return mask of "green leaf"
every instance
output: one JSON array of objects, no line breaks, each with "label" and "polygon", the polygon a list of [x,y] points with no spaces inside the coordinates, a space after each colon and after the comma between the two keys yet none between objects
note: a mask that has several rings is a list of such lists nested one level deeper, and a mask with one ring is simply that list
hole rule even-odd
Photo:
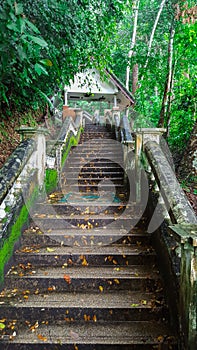
[{"label": "green leaf", "polygon": [[20,3],[15,2],[14,4],[15,8],[15,14],[17,15],[21,15],[23,12],[23,5]]},{"label": "green leaf", "polygon": [[53,66],[53,64],[51,60],[47,59],[43,59],[39,61],[41,62],[39,63],[41,63],[47,66]]},{"label": "green leaf", "polygon": [[0,329],[4,330],[3,329],[5,328],[5,324],[1,323],[0,324]]},{"label": "green leaf", "polygon": [[30,36],[32,35],[28,36],[30,40],[34,42],[40,46],[43,47],[47,47],[48,46],[47,42],[43,39],[35,36]]},{"label": "green leaf", "polygon": [[46,69],[41,65],[37,63],[36,63],[34,67],[37,74],[39,75],[43,74],[48,75],[48,73]]},{"label": "green leaf", "polygon": [[12,22],[13,23],[7,24],[7,28],[16,32],[20,31],[19,30],[16,24]]},{"label": "green leaf", "polygon": [[31,22],[27,19],[25,19],[25,21],[29,28],[34,32],[38,34],[40,33],[39,29]]}]

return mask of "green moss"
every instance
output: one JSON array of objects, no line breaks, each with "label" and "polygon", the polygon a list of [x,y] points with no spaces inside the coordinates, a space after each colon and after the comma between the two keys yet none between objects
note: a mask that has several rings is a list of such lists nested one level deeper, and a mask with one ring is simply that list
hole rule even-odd
[{"label": "green moss", "polygon": [[45,180],[45,189],[47,194],[52,192],[53,191],[54,191],[57,186],[57,181],[58,177],[57,170],[53,169],[46,169]]},{"label": "green moss", "polygon": [[12,256],[13,254],[14,246],[21,234],[24,224],[27,223],[29,212],[28,208],[30,208],[34,202],[38,195],[38,188],[36,187],[33,192],[30,199],[21,207],[20,212],[15,221],[10,228],[10,232],[8,238],[3,241],[2,247],[0,251],[0,285],[3,283],[4,279],[4,269],[6,264]]},{"label": "green moss", "polygon": [[80,138],[81,133],[83,129],[81,128],[78,132],[76,137],[72,136],[70,137],[68,145],[65,146],[65,148],[63,148],[62,157],[62,167],[64,166],[65,162],[70,151],[71,147],[76,146],[77,146],[78,143]]}]

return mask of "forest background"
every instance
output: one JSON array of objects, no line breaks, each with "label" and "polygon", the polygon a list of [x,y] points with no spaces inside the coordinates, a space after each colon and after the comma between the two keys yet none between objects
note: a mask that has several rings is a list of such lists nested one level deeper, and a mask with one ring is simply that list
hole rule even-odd
[{"label": "forest background", "polygon": [[54,95],[57,90],[61,92],[63,88],[76,73],[85,69],[94,67],[102,71],[106,67],[112,70],[134,95],[136,102],[134,110],[130,115],[134,120],[135,127],[167,127],[166,138],[173,155],[180,181],[195,208],[197,191],[196,176],[194,165],[197,152],[196,136],[197,130],[196,112],[197,108],[197,96],[196,92],[197,82],[197,7],[194,0],[104,0],[30,0],[0,0],[0,152],[0,167],[19,141],[18,134],[13,131],[20,125],[35,125],[43,120],[49,110],[48,105],[49,97]]}]

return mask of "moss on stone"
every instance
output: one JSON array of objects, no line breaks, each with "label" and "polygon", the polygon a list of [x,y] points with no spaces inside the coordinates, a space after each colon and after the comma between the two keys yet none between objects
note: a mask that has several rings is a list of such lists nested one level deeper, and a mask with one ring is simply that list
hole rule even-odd
[{"label": "moss on stone", "polygon": [[4,239],[3,244],[2,242],[2,247],[0,250],[0,287],[3,283],[4,279],[4,272],[5,266],[13,255],[14,247],[20,236],[21,235],[23,226],[27,223],[29,214],[29,212],[28,208],[30,208],[33,204],[38,195],[38,188],[36,187],[31,195],[31,197],[27,202],[26,204],[22,205],[18,216],[17,214],[15,219],[14,217],[13,223],[9,229],[8,237]]},{"label": "moss on stone", "polygon": [[57,184],[58,174],[56,169],[46,169],[45,178],[45,189],[47,194],[52,192],[53,191],[54,191],[57,186]]},{"label": "moss on stone", "polygon": [[77,145],[79,141],[82,130],[82,127],[78,132],[76,137],[74,136],[72,136],[70,137],[68,145],[67,145],[63,148],[62,157],[62,167],[64,166],[65,162],[70,151],[71,147],[76,146],[77,146]]}]

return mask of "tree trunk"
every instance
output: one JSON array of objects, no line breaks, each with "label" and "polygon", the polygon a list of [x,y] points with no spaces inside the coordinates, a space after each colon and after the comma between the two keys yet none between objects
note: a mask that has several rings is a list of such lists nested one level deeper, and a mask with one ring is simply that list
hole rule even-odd
[{"label": "tree trunk", "polygon": [[138,14],[139,10],[139,6],[140,0],[136,0],[133,2],[134,20],[133,31],[131,43],[130,48],[128,55],[128,62],[126,70],[126,82],[125,84],[127,89],[129,90],[130,71],[130,60],[131,58],[134,54],[134,49],[136,41],[137,28]]},{"label": "tree trunk", "polygon": [[134,64],[132,74],[132,94],[134,95],[137,89],[138,81],[138,64],[136,64],[138,63]]},{"label": "tree trunk", "polygon": [[170,109],[168,111],[168,120],[166,120],[166,113],[168,108],[170,108],[171,100],[171,96],[173,83],[173,45],[175,32],[173,24],[172,25],[170,31],[170,37],[168,47],[168,73],[166,79],[164,92],[163,96],[162,105],[160,113],[160,117],[158,123],[158,127],[164,127],[164,124],[169,123],[170,113]]},{"label": "tree trunk", "polygon": [[[166,1],[167,0],[162,0],[162,1],[160,5],[159,10],[156,17],[152,30],[148,46],[148,51],[146,61],[144,67],[144,72],[145,70],[146,69],[148,64],[149,58],[151,51],[153,41],[155,32],[159,21],[160,17],[161,14]],[[142,82],[144,78],[144,74],[141,79]]]}]

